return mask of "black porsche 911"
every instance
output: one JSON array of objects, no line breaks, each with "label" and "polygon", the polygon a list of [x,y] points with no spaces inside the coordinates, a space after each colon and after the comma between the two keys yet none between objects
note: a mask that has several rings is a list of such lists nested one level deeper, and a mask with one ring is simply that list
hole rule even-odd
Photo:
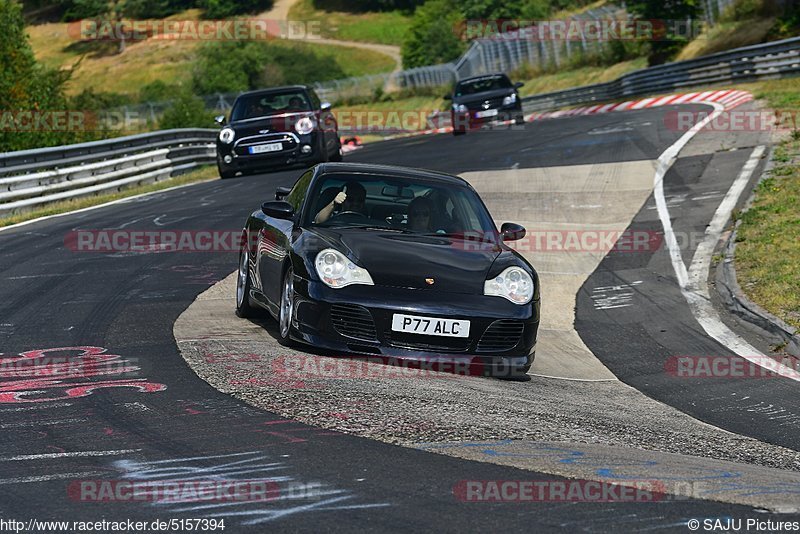
[{"label": "black porsche 911", "polygon": [[524,124],[521,98],[517,91],[523,84],[519,82],[512,84],[508,76],[502,73],[467,78],[459,81],[456,86],[452,95],[445,95],[446,99],[452,100],[451,115],[451,121],[453,128],[453,135],[460,135],[465,133],[470,129],[492,122],[513,120],[517,124]]},{"label": "black porsche 911", "polygon": [[280,342],[292,340],[335,351],[423,362],[439,362],[479,367],[492,374],[518,376],[528,372],[534,358],[540,307],[539,284],[536,272],[527,261],[503,242],[523,238],[526,230],[515,223],[504,223],[499,233],[490,214],[475,190],[460,177],[424,170],[368,164],[323,163],[313,167],[302,174],[292,188],[279,188],[274,201],[267,201],[249,217],[243,230],[236,295],[236,314],[246,318],[262,306],[278,321]]},{"label": "black porsche 911", "polygon": [[221,178],[229,178],[237,173],[283,166],[341,160],[341,145],[336,122],[329,103],[320,101],[313,88],[306,86],[287,86],[243,93],[235,100],[227,123],[224,115],[217,117],[216,121],[223,126],[217,138],[217,165]]}]

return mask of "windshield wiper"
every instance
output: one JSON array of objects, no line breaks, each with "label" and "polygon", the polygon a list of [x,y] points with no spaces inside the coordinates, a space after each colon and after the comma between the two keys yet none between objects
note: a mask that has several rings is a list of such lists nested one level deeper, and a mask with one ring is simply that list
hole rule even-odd
[{"label": "windshield wiper", "polygon": [[375,230],[395,232],[402,233],[412,233],[408,230],[400,228],[383,226],[375,225],[345,225],[343,226],[331,226],[328,228],[345,229],[349,229],[356,228],[368,230]]}]

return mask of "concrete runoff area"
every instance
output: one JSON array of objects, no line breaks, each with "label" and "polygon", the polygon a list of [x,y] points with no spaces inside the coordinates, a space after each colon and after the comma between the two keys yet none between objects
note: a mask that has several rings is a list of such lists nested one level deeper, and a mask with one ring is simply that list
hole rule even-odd
[{"label": "concrete runoff area", "polygon": [[[254,405],[302,422],[383,441],[455,456],[576,478],[607,480],[617,477],[671,477],[663,487],[669,495],[690,497],[757,506],[780,512],[798,511],[796,487],[800,487],[800,459],[795,451],[731,433],[706,424],[654,400],[620,382],[588,349],[573,328],[576,292],[605,256],[605,251],[558,252],[535,250],[522,252],[540,270],[543,305],[537,356],[529,382],[513,382],[432,372],[394,372],[387,366],[353,364],[351,360],[300,346],[289,348],[277,344],[273,319],[249,321],[234,316],[235,273],[203,293],[177,320],[173,331],[181,353],[194,371],[213,387]],[[648,198],[652,188],[653,160],[631,162],[462,173],[478,190],[498,223],[511,219],[533,230],[623,231]],[[570,450],[573,458],[599,454],[597,462],[571,461],[530,450]],[[297,372],[287,372],[287,361],[312,363]],[[717,476],[697,477],[712,470]],[[552,194],[560,203],[546,201]],[[757,487],[771,491],[744,491]],[[568,223],[563,212],[570,209]],[[529,204],[527,198],[542,199]]]}]

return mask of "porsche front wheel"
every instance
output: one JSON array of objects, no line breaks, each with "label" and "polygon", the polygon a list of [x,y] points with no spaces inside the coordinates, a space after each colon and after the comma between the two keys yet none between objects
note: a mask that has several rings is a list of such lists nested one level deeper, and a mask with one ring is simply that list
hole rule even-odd
[{"label": "porsche front wheel", "polygon": [[293,268],[289,266],[284,276],[281,288],[281,296],[279,314],[279,341],[283,344],[290,344],[290,337],[291,325],[294,309]]}]

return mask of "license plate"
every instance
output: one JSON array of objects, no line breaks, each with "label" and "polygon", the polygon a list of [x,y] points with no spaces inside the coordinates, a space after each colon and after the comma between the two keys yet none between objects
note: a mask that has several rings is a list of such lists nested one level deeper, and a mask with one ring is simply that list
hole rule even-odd
[{"label": "license plate", "polygon": [[438,336],[459,337],[469,337],[470,324],[470,320],[458,320],[399,314],[393,314],[392,323],[392,330],[399,332]]},{"label": "license plate", "polygon": [[262,153],[273,152],[282,150],[282,143],[271,143],[267,144],[252,146],[248,148],[250,154],[257,154]]},{"label": "license plate", "polygon": [[483,111],[479,111],[475,113],[476,118],[483,118],[496,116],[498,114],[498,110],[494,109],[490,109]]}]

